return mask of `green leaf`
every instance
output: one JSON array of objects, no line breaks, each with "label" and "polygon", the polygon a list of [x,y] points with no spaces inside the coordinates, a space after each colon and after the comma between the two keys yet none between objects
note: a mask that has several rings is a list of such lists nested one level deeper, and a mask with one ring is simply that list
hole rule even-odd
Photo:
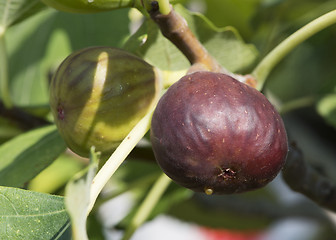
[{"label": "green leaf", "polygon": [[59,12],[50,9],[41,12],[23,22],[12,27],[6,32],[6,38],[9,60],[9,66],[10,88],[15,105],[25,106],[42,105],[47,104],[49,99],[49,91],[48,81],[59,64],[63,60],[73,51],[84,47],[101,45],[118,47],[122,45],[125,37],[129,35],[128,23],[129,23],[127,9],[116,10],[112,13],[88,14],[72,14]]},{"label": "green leaf", "polygon": [[122,46],[124,40],[129,34],[129,19],[128,15],[129,9],[119,9],[112,12],[108,12],[96,14],[71,14],[57,11],[54,29],[58,28],[65,31],[71,43],[72,51],[91,46],[109,46],[118,47]]},{"label": "green leaf", "polygon": [[[271,222],[271,218],[268,214],[271,210],[280,214],[288,207],[277,200],[277,192],[269,185],[267,187],[239,194],[223,195],[213,195],[209,196],[203,193],[194,193],[193,197],[180,202],[174,205],[174,207],[169,209],[166,213],[187,222],[192,222],[199,225],[214,228],[229,229],[252,230],[263,229]],[[291,212],[293,209],[285,211]]]},{"label": "green leaf", "polygon": [[0,185],[15,187],[22,187],[30,180],[45,168],[51,164],[66,148],[65,143],[58,133],[56,127],[53,125],[30,131],[15,138],[3,144],[0,148],[0,154],[1,158],[0,163]]},{"label": "green leaf", "polygon": [[[226,229],[254,230],[259,229],[263,229],[270,223],[270,219],[260,213],[252,215],[253,214],[246,214],[246,212],[244,216],[244,211],[249,211],[241,207],[242,211],[238,209],[234,208],[236,203],[240,205],[242,202],[252,209],[259,205],[253,200],[249,202],[248,200],[242,201],[239,196],[236,198],[231,199],[229,195],[224,197],[229,197],[232,201],[231,206],[232,210],[230,209],[223,209],[221,205],[225,206],[226,202],[222,200],[222,203],[215,206],[211,205],[211,203],[216,202],[217,204],[217,199],[223,196],[211,196],[213,200],[212,202],[210,198],[207,202],[206,197],[199,199],[192,198],[182,201],[177,204],[172,208],[165,213],[175,217],[183,221],[190,222],[206,227]],[[278,207],[276,204],[274,207]]]},{"label": "green leaf", "polygon": [[90,202],[90,198],[91,184],[94,177],[97,171],[98,167],[98,154],[94,152],[94,148],[91,149],[90,159],[91,163],[87,168],[75,175],[71,181],[67,184],[66,189],[66,197],[65,202],[67,210],[70,215],[71,220],[72,224],[72,232],[74,240],[84,240],[88,239],[86,228],[86,224],[88,209]]},{"label": "green leaf", "polygon": [[[326,29],[323,33],[317,35],[303,43],[299,46],[289,55],[272,71],[266,84],[266,88],[270,90],[281,102],[286,103],[301,98],[318,96],[330,93],[335,89],[336,83],[336,69],[333,63],[333,58],[330,54],[331,51],[335,51],[336,49],[331,38],[334,32],[334,29]],[[314,59],[311,61],[307,61],[307,59]]]},{"label": "green leaf", "polygon": [[158,203],[154,208],[151,214],[151,218],[153,218],[168,211],[176,205],[188,200],[189,199],[194,195],[194,192],[190,190],[180,186],[172,182],[170,187],[167,192],[166,192]]},{"label": "green leaf", "polygon": [[166,82],[174,82],[184,75],[189,67],[189,63],[185,56],[169,41],[161,34],[156,24],[152,20],[146,19],[142,25],[135,34],[131,36],[125,44],[124,47],[127,51],[131,51],[144,59],[149,63],[153,65],[162,70],[163,76]]},{"label": "green leaf", "polygon": [[236,1],[228,0],[205,0],[206,4],[205,15],[217,26],[221,27],[232,26],[237,29],[238,29],[240,33],[244,36],[250,36],[254,34],[251,23],[252,18],[255,14],[257,7],[262,1],[260,0],[248,0],[250,1],[242,0],[234,0]]},{"label": "green leaf", "polygon": [[156,163],[154,159],[152,160],[144,160],[139,158],[131,159],[129,158],[121,165],[110,180],[109,183],[114,186],[110,193],[105,195],[106,199],[100,198],[103,202],[107,199],[115,197],[123,193],[128,192],[135,192],[134,196],[142,196],[161,174],[163,172]]},{"label": "green leaf", "polygon": [[44,8],[44,5],[38,0],[0,0],[0,33],[2,32],[1,29],[5,30],[10,26],[17,22],[21,21],[39,11]]},{"label": "green leaf", "polygon": [[73,176],[75,174],[80,171],[84,167],[84,163],[79,161],[78,159],[68,153],[63,154],[57,159],[49,166],[33,179],[30,182],[28,188],[33,191],[48,193],[53,193],[62,188]]},{"label": "green leaf", "polygon": [[0,144],[14,137],[19,134],[23,131],[17,123],[7,118],[0,116]]},{"label": "green leaf", "polygon": [[[190,190],[177,185],[172,181],[167,190],[160,199],[155,205],[152,210],[148,217],[148,220],[155,218],[155,217],[168,211],[176,205],[178,205],[182,202],[186,201],[192,197],[194,193]],[[148,193],[148,186],[141,188],[133,195],[134,199],[132,199],[136,202],[130,210],[126,217],[116,226],[119,228],[127,228],[130,224],[132,220],[137,212],[139,207],[146,197]]]},{"label": "green leaf", "polygon": [[257,49],[251,44],[246,44],[241,37],[236,29],[232,27],[218,28],[208,19],[203,15],[199,13],[192,13],[183,8],[180,4],[174,8],[186,19],[190,28],[196,36],[213,57],[215,57],[219,63],[230,71],[235,72],[242,72],[252,65],[256,61],[258,54]]},{"label": "green leaf", "polygon": [[59,239],[62,234],[70,225],[68,216],[64,204],[63,197],[46,194],[38,193],[30,191],[13,188],[3,187],[0,186],[0,239]]},{"label": "green leaf", "polygon": [[99,220],[96,215],[92,214],[90,214],[87,219],[87,230],[88,236],[90,240],[100,240],[105,239],[103,229],[103,224],[100,218]]},{"label": "green leaf", "polygon": [[[162,171],[159,167],[155,162],[146,162],[139,159],[133,159],[135,160],[126,161],[124,165],[120,167],[116,173],[111,180],[113,184],[113,189],[118,188],[125,188],[129,191],[133,193],[133,199],[135,203],[125,218],[119,223],[118,222],[118,227],[125,228],[129,225],[138,210],[139,206],[143,201],[145,199],[149,189],[162,174]],[[175,205],[190,198],[194,193],[190,190],[182,187],[173,182],[171,182],[169,186],[158,202],[153,208],[148,218],[153,218],[158,215],[165,212]]]},{"label": "green leaf", "polygon": [[336,128],[336,94],[327,94],[329,95],[325,95],[317,104],[317,110],[318,112],[326,121],[327,122],[335,128]]},{"label": "green leaf", "polygon": [[52,11],[44,11],[28,19],[20,24],[15,25],[8,30],[6,34],[7,45],[9,60],[9,71],[11,95],[15,105],[25,106],[34,105],[42,105],[48,103],[48,73],[45,69],[44,60],[50,36],[53,30],[54,21]]}]

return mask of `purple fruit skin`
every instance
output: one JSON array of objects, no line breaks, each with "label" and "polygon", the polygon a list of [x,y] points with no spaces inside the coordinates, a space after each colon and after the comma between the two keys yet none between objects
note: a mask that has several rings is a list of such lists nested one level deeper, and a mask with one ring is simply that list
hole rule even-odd
[{"label": "purple fruit skin", "polygon": [[214,194],[223,194],[238,193],[256,189],[264,186],[275,178],[284,165],[288,150],[288,144],[286,132],[282,119],[276,110],[263,94],[225,74],[208,72],[197,72],[185,76],[171,86],[160,100],[154,112],[151,125],[151,140],[156,160],[164,172],[178,184],[198,192],[203,192],[210,189]]}]

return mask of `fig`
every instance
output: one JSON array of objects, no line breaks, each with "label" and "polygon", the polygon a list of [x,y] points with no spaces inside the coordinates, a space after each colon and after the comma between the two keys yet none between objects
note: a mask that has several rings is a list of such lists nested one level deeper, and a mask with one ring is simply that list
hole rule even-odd
[{"label": "fig", "polygon": [[284,165],[288,150],[287,135],[282,119],[279,114],[265,96],[255,89],[223,73],[203,72],[194,72],[183,77],[169,88],[159,101],[153,114],[150,133],[153,151],[158,164],[169,177],[180,185],[198,192],[204,192],[208,194],[224,194],[239,193],[259,188],[264,186],[275,178]]},{"label": "fig", "polygon": [[61,135],[71,150],[81,156],[85,157],[89,156],[91,146],[95,146],[96,151],[100,151],[102,156],[111,154],[141,118],[152,108],[160,90],[160,79],[155,68],[140,58],[124,50],[110,47],[89,47],[70,54],[59,66],[51,81],[50,88],[50,105],[55,123]]},{"label": "fig", "polygon": [[131,7],[135,4],[135,0],[42,0],[42,2],[49,6],[58,10],[61,11],[73,13],[93,13],[97,12],[108,11],[121,8]]}]

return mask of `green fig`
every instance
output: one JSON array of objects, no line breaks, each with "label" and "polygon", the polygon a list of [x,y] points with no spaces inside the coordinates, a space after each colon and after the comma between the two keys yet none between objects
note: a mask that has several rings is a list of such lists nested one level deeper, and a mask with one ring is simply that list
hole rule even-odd
[{"label": "green fig", "polygon": [[105,156],[111,154],[137,123],[151,109],[159,94],[161,85],[157,70],[142,59],[124,50],[108,47],[91,47],[74,52],[63,61],[52,78],[50,89],[50,104],[55,123],[61,135],[71,150],[81,156],[88,157],[92,145]]},{"label": "green fig", "polygon": [[61,11],[73,13],[93,13],[97,12],[108,11],[121,8],[132,7],[136,4],[136,0],[42,0],[42,2],[51,7]]}]

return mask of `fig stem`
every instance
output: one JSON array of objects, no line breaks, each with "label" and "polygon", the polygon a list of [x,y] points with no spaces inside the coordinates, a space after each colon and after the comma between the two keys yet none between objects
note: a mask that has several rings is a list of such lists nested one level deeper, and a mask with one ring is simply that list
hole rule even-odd
[{"label": "fig stem", "polygon": [[91,185],[90,199],[90,203],[88,209],[88,215],[92,209],[99,194],[105,185],[111,177],[123,162],[135,146],[139,142],[149,129],[152,116],[154,109],[153,109],[145,115],[130,132],[124,139],[106,162],[102,167],[94,178]]},{"label": "fig stem", "polygon": [[122,194],[137,188],[144,188],[148,187],[154,183],[161,174],[162,173],[156,173],[146,176],[142,177],[131,182],[126,186],[119,190],[115,191],[109,195],[108,196],[104,196],[104,198],[100,199],[97,200],[95,204],[95,209],[98,209],[101,205],[114,198],[121,195]]},{"label": "fig stem", "polygon": [[162,34],[178,48],[186,57],[189,61],[191,65],[198,64],[203,66],[210,71],[217,72],[228,72],[213,58],[199,41],[188,26],[186,20],[173,9],[175,8],[171,7],[171,11],[166,15],[161,14],[158,10],[149,12],[154,22],[156,22],[160,29]]},{"label": "fig stem", "polygon": [[305,107],[311,106],[317,101],[318,97],[316,96],[306,96],[304,97],[295,99],[287,102],[283,104],[279,107],[279,111],[280,115],[282,115],[294,110],[299,109]]},{"label": "fig stem", "polygon": [[13,107],[13,104],[10,96],[10,92],[8,84],[9,80],[8,73],[8,60],[6,48],[5,37],[5,31],[0,29],[0,85],[1,97],[5,107],[9,109]]},{"label": "fig stem", "polygon": [[162,15],[166,15],[170,13],[171,9],[171,7],[169,1],[170,0],[157,0],[159,6],[159,10]]},{"label": "fig stem", "polygon": [[262,61],[256,66],[251,75],[256,78],[257,82],[257,90],[261,91],[265,83],[266,79],[274,67],[289,53],[297,46],[309,38],[332,24],[336,23],[336,10],[333,10],[317,18],[301,28],[292,34],[287,38],[283,41],[264,57]]},{"label": "fig stem", "polygon": [[160,14],[165,15],[169,14],[171,10],[171,9],[170,5],[169,0],[145,0],[143,4],[147,12],[156,11],[160,12]]},{"label": "fig stem", "polygon": [[125,240],[129,240],[138,227],[142,225],[146,220],[152,211],[154,207],[158,202],[171,182],[171,179],[166,176],[166,174],[162,173],[160,177],[157,180],[152,187],[144,200],[138,209],[127,228],[125,234],[122,239]]}]

